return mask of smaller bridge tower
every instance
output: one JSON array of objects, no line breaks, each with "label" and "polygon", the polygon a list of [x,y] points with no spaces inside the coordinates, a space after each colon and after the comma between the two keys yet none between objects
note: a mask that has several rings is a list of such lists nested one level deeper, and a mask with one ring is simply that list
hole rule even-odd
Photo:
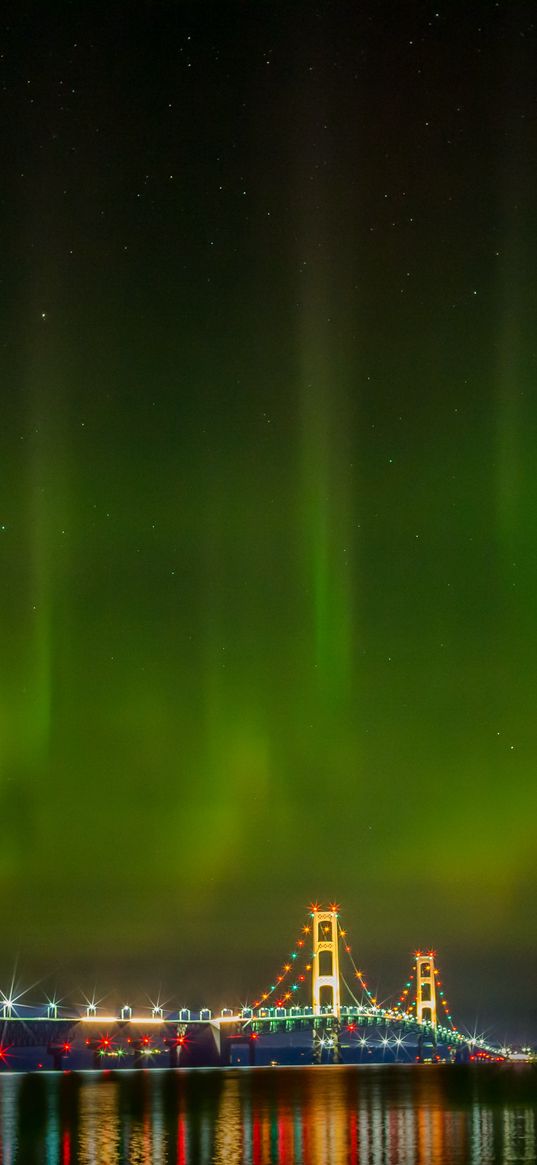
[{"label": "smaller bridge tower", "polygon": [[416,958],[416,1018],[418,1023],[429,1023],[436,1027],[437,1021],[437,1008],[434,951],[424,955],[417,951]]},{"label": "smaller bridge tower", "polygon": [[333,1014],[339,1019],[340,1015],[340,988],[338,934],[338,914],[335,909],[321,910],[315,905],[312,909],[313,950],[312,969],[312,997],[313,1011],[316,1016],[321,1015],[321,1006],[328,1006]]}]

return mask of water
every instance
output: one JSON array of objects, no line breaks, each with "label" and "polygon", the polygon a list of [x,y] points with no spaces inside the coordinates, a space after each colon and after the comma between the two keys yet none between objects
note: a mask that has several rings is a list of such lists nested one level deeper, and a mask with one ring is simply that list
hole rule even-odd
[{"label": "water", "polygon": [[393,1066],[156,1071],[87,1073],[6,1074],[0,1075],[0,1165],[213,1165],[444,1165],[537,1162],[537,1070],[522,1066]]}]

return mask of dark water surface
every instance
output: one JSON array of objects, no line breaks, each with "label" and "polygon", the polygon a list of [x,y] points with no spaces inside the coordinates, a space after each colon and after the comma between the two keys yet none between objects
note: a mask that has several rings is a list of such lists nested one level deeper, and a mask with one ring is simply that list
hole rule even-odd
[{"label": "dark water surface", "polygon": [[348,1165],[412,1165],[449,1165],[537,1161],[537,1071],[526,1066],[393,1066],[154,1071],[88,1073],[4,1074],[0,1076],[0,1165],[120,1165],[190,1165],[213,1162],[217,1165]]}]

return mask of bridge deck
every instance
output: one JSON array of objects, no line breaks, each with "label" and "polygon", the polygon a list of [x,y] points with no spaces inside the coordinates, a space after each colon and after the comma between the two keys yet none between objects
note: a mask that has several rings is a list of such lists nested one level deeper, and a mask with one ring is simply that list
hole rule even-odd
[{"label": "bridge deck", "polygon": [[283,1030],[288,1031],[317,1027],[323,1024],[331,1026],[337,1023],[351,1028],[383,1026],[408,1032],[456,1047],[476,1048],[491,1054],[498,1054],[501,1049],[482,1040],[477,1040],[439,1024],[422,1023],[401,1013],[384,1009],[355,1006],[341,1006],[338,1014],[328,1007],[323,1007],[315,1014],[312,1007],[262,1008],[254,1012],[252,1008],[245,1007],[236,1012],[231,1009],[224,1009],[217,1015],[207,1008],[194,1011],[184,1008],[158,1015],[129,1014],[62,1008],[45,1007],[35,1008],[19,1005],[10,1009],[2,1008],[0,1014],[0,1034],[4,1040],[8,1030],[15,1036],[17,1028],[32,1028],[37,1036],[41,1024],[49,1039],[67,1029],[85,1028],[87,1032],[113,1027],[126,1031],[152,1030],[166,1035],[180,1028],[193,1028],[210,1027],[217,1030],[258,1032]]}]

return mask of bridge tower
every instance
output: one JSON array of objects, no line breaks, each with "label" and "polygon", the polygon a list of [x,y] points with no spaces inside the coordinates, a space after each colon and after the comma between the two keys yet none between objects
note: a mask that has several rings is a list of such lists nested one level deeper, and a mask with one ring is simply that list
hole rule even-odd
[{"label": "bridge tower", "polygon": [[336,910],[330,909],[326,911],[313,907],[312,912],[313,948],[312,971],[312,995],[313,1013],[317,1016],[321,1014],[321,1006],[327,1005],[336,1018],[340,1019],[340,987],[338,933],[338,914]]},{"label": "bridge tower", "polygon": [[424,955],[417,951],[416,958],[416,1018],[418,1023],[429,1023],[436,1027],[437,1019],[436,984],[435,972],[434,951]]}]

